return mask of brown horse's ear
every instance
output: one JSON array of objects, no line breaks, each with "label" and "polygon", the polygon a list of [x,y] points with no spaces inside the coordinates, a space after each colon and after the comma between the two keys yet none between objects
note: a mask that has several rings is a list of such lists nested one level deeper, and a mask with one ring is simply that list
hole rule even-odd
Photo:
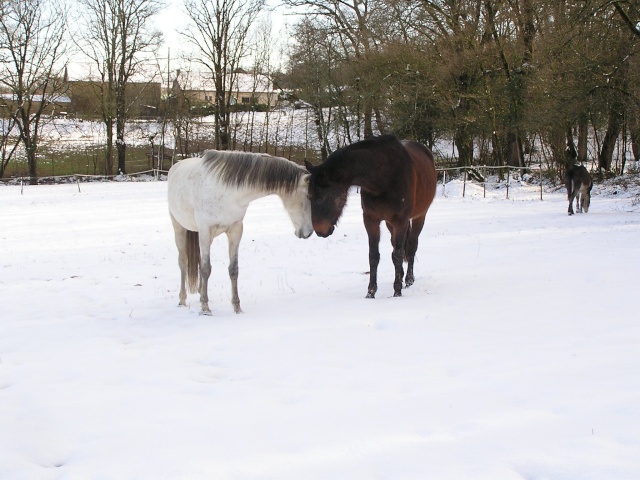
[{"label": "brown horse's ear", "polygon": [[304,160],[305,168],[311,173],[315,172],[313,171],[318,167],[316,167],[307,160]]}]

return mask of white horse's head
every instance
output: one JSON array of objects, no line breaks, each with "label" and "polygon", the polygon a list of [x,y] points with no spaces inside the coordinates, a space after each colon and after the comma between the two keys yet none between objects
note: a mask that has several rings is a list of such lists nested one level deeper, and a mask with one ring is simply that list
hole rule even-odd
[{"label": "white horse's head", "polygon": [[310,176],[308,173],[301,177],[295,190],[289,195],[281,195],[282,202],[295,228],[295,235],[300,238],[306,238],[310,237],[314,230],[313,229],[311,214],[311,205],[308,196],[308,191]]}]

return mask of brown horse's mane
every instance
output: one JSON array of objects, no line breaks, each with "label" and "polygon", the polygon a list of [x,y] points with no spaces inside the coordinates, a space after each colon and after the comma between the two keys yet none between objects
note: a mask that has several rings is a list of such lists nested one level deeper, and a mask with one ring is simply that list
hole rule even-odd
[{"label": "brown horse's mane", "polygon": [[209,167],[209,172],[215,172],[227,184],[231,186],[252,188],[261,190],[276,191],[290,194],[297,188],[300,178],[308,172],[299,165],[284,158],[261,154],[231,151],[206,150],[203,155],[203,163]]},{"label": "brown horse's mane", "polygon": [[359,150],[366,150],[377,149],[389,145],[395,145],[402,148],[402,144],[399,138],[393,134],[387,134],[379,136],[371,137],[355,143],[341,147],[335,151],[327,158],[327,162],[333,162],[338,161],[346,154],[355,152]]},{"label": "brown horse's mane", "polygon": [[[394,160],[390,164],[387,159],[397,160],[408,155],[401,140],[393,134],[380,135],[382,136],[373,137],[336,149],[319,167],[322,172],[318,176],[318,181],[322,184],[329,178],[344,185],[352,185],[354,172],[366,172],[364,177],[370,179],[379,179],[384,185],[390,174],[389,169],[394,169]],[[387,152],[386,155],[380,152]]]}]

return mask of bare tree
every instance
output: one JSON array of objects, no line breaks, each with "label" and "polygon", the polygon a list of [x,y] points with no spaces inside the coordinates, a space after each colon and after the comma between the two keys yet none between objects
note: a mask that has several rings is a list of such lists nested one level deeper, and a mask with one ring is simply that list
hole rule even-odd
[{"label": "bare tree", "polygon": [[62,61],[65,51],[65,11],[63,5],[55,0],[3,0],[0,14],[0,85],[9,92],[9,98],[5,99],[10,110],[9,117],[18,131],[19,139],[25,149],[29,168],[30,181],[35,184],[37,180],[37,152],[42,124],[47,106],[54,102],[62,87],[64,65]]},{"label": "bare tree", "polygon": [[[380,113],[382,96],[380,79],[371,77],[371,59],[380,49],[381,38],[391,29],[387,14],[389,8],[384,3],[373,0],[355,0],[351,2],[339,0],[284,0],[284,4],[313,17],[330,30],[329,34],[336,37],[342,50],[341,54],[346,60],[345,64],[352,68],[353,87],[357,92],[357,100],[361,107],[363,121],[364,137],[373,136],[373,120],[375,115],[377,129],[383,134],[387,128]],[[382,22],[386,23],[380,29]]]},{"label": "bare tree", "polygon": [[336,96],[337,86],[346,84],[340,80],[340,67],[346,63],[340,52],[339,43],[328,27],[316,18],[307,18],[295,25],[295,32],[296,43],[292,46],[289,54],[288,81],[298,97],[311,105],[315,134],[320,144],[320,157],[324,159],[339,145],[331,145],[329,135],[334,119],[334,100]]},{"label": "bare tree", "polygon": [[186,12],[195,28],[180,33],[196,48],[198,54],[195,61],[203,66],[212,79],[216,92],[214,122],[216,148],[224,150],[228,149],[230,144],[231,94],[237,80],[236,75],[242,61],[249,52],[248,37],[250,29],[265,4],[265,0],[184,0]]},{"label": "bare tree", "polygon": [[179,153],[184,158],[190,156],[191,152],[190,150],[191,144],[197,130],[197,119],[192,109],[197,103],[193,97],[193,83],[192,73],[188,69],[185,71],[177,70],[175,79],[172,82],[172,86],[166,107],[167,113],[172,122],[175,142],[175,153]]},{"label": "bare tree", "polygon": [[113,173],[112,153],[113,149],[113,126],[117,127],[115,144],[118,156],[118,173],[125,173],[126,165],[126,153],[125,130],[129,107],[126,97],[126,89],[133,76],[141,72],[144,62],[150,59],[160,45],[162,37],[161,32],[151,29],[150,19],[162,9],[163,3],[159,0],[78,0],[83,8],[81,15],[78,44],[82,52],[90,59],[97,69],[98,75],[95,87],[101,102],[101,115],[106,128],[107,140],[106,170],[108,175]]},{"label": "bare tree", "polygon": [[8,118],[4,118],[5,114],[3,110],[9,106],[0,99],[0,108],[2,113],[0,116],[0,178],[3,178],[5,171],[15,152],[19,144],[19,139],[15,142],[13,133],[15,126],[15,119],[7,115]]},{"label": "bare tree", "polygon": [[640,37],[639,19],[640,15],[640,6],[635,2],[626,2],[615,1],[611,2],[618,14],[625,24],[634,35]]}]

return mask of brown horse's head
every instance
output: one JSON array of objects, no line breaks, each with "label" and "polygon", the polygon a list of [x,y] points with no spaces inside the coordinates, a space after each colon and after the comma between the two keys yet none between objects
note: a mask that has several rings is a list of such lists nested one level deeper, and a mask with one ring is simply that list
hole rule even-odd
[{"label": "brown horse's head", "polygon": [[305,162],[306,168],[311,174],[308,193],[311,204],[312,222],[314,230],[319,237],[327,237],[332,234],[345,206],[347,200],[349,185],[340,183],[331,179],[326,168],[322,165],[318,166],[314,166],[308,162]]}]

